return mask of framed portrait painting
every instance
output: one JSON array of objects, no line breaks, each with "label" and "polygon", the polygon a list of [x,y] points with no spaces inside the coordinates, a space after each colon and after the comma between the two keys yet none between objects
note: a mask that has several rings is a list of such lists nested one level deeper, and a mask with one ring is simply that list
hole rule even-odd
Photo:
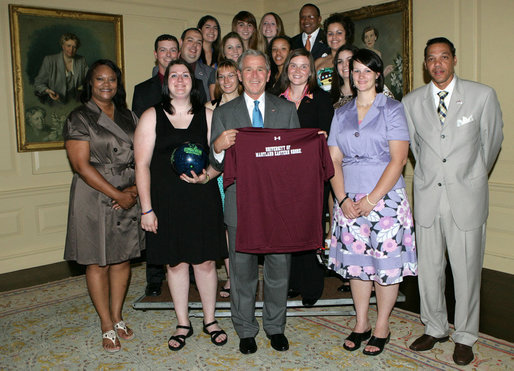
[{"label": "framed portrait painting", "polygon": [[18,152],[63,149],[62,128],[69,113],[80,104],[80,97],[88,68],[94,61],[103,58],[113,60],[123,72],[122,15],[116,15],[52,9],[27,7],[9,4],[12,60]]},{"label": "framed portrait painting", "polygon": [[398,0],[392,2],[371,6],[367,6],[354,10],[342,12],[342,14],[351,18],[355,24],[355,38],[354,45],[360,48],[367,48],[376,52],[383,59],[385,84],[394,95],[396,99],[401,100],[412,88],[412,0]]}]

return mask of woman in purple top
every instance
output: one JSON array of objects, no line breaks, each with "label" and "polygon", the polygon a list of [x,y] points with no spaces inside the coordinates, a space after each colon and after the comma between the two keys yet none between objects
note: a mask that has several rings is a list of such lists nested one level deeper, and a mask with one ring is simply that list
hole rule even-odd
[{"label": "woman in purple top", "polygon": [[405,183],[401,174],[407,161],[409,141],[408,129],[402,104],[383,95],[383,64],[378,54],[366,49],[362,49],[355,53],[350,62],[350,84],[356,92],[356,98],[336,111],[332,123],[328,143],[335,170],[331,183],[337,202],[334,209],[334,223],[328,267],[349,280],[356,312],[356,324],[350,336],[345,340],[344,348],[350,351],[358,350],[363,340],[370,338],[372,332],[368,314],[370,295],[374,285],[377,299],[378,315],[375,329],[363,352],[367,355],[379,355],[390,338],[389,317],[397,297],[399,284],[404,276],[417,275],[417,265],[412,217],[405,189]]}]

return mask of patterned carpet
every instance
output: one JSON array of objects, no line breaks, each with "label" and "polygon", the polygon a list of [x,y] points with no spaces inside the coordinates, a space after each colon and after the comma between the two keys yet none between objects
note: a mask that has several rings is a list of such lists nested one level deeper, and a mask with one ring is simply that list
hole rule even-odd
[{"label": "patterned carpet", "polygon": [[[455,365],[451,358],[454,345],[450,342],[436,345],[431,351],[420,353],[411,352],[407,346],[424,331],[417,315],[395,308],[391,318],[392,337],[384,352],[379,357],[367,357],[359,351],[349,353],[342,348],[342,341],[349,334],[353,321],[351,317],[326,316],[312,317],[288,317],[286,333],[290,341],[290,350],[286,352],[274,352],[262,331],[257,335],[258,352],[251,355],[241,355],[238,350],[238,338],[233,330],[229,317],[220,319],[221,326],[228,332],[229,343],[222,347],[215,347],[201,330],[202,318],[191,318],[195,334],[187,340],[187,345],[181,351],[172,353],[168,350],[166,342],[176,324],[174,314],[170,311],[162,310],[140,311],[132,309],[131,305],[144,291],[144,266],[135,267],[125,307],[124,317],[136,334],[135,340],[122,342],[122,351],[114,354],[108,354],[102,350],[98,319],[87,293],[84,276],[80,276],[29,288],[0,293],[0,370],[119,370],[123,369],[140,370],[318,370],[382,370],[386,369],[425,370],[502,370],[514,369],[514,344],[485,335],[481,336],[474,348],[476,358],[470,365],[464,367]],[[372,322],[376,317],[376,312],[372,311]]]}]

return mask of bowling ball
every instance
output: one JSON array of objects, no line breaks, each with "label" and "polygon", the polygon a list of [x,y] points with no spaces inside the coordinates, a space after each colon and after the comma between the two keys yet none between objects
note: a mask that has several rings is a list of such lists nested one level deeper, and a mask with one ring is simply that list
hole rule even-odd
[{"label": "bowling ball", "polygon": [[174,150],[170,158],[172,167],[178,175],[185,174],[188,176],[192,176],[191,171],[194,171],[197,175],[201,174],[203,169],[207,167],[209,161],[207,152],[202,145],[194,143],[186,142],[181,145]]}]

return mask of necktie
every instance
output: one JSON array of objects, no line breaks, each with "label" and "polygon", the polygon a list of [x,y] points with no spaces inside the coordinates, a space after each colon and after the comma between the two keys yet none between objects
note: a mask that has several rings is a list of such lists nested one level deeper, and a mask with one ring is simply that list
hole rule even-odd
[{"label": "necktie", "polygon": [[253,127],[263,128],[263,118],[261,113],[258,107],[259,103],[259,101],[255,100],[254,103],[254,108],[252,118],[252,123]]},{"label": "necktie", "polygon": [[310,52],[311,50],[311,45],[310,41],[311,35],[307,35],[307,41],[306,39],[305,49]]},{"label": "necktie", "polygon": [[444,102],[444,100],[448,94],[448,92],[446,91],[441,91],[437,94],[440,98],[437,110],[437,111],[441,125],[444,125],[444,122],[447,115],[447,108]]}]

